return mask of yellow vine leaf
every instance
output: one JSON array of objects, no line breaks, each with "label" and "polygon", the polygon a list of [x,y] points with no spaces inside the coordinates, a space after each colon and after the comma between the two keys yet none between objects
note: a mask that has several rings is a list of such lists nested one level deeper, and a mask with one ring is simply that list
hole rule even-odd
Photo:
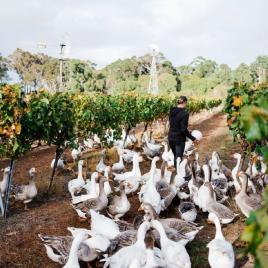
[{"label": "yellow vine leaf", "polygon": [[235,111],[233,113],[232,111],[232,116],[236,116],[235,117],[240,115],[240,113]]},{"label": "yellow vine leaf", "polygon": [[21,132],[21,124],[20,123],[16,123],[15,126],[15,134],[19,135]]},{"label": "yellow vine leaf", "polygon": [[243,98],[240,96],[234,96],[233,99],[233,106],[237,107],[241,106],[242,102],[243,102]]}]

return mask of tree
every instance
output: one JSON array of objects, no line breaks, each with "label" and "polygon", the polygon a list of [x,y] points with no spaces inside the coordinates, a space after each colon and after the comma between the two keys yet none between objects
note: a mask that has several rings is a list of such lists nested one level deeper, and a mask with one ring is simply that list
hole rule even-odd
[{"label": "tree", "polygon": [[205,59],[205,58],[198,56],[200,57],[195,58],[190,65],[192,66],[194,70],[193,73],[194,74],[201,78],[207,77],[213,74],[215,71],[217,67],[217,63],[214,61]]},{"label": "tree", "polygon": [[[259,78],[261,81],[259,82],[266,82],[267,78],[268,66],[268,56],[258,56],[254,62],[252,64],[251,62],[250,68],[252,72],[253,77],[255,82],[259,81]],[[264,78],[263,76],[264,73]]]},{"label": "tree", "polygon": [[66,76],[68,77],[68,81],[66,82],[66,86],[68,90],[84,92],[85,91],[92,91],[93,87],[92,83],[94,70],[90,62],[76,59],[72,59],[67,62],[67,72]]},{"label": "tree", "polygon": [[41,60],[29,52],[23,50],[18,48],[14,51],[10,57],[11,61],[11,65],[13,68],[18,74],[20,78],[23,85],[30,88],[34,88],[35,89],[38,85],[38,79],[40,71]]},{"label": "tree", "polygon": [[243,63],[242,63],[238,66],[239,67],[235,69],[234,74],[234,81],[239,83],[240,82],[247,83],[249,84],[253,82],[253,75],[251,71],[249,66],[247,64]]},{"label": "tree", "polygon": [[59,73],[59,63],[57,59],[48,56],[44,54],[33,54],[18,48],[9,56],[11,63],[11,67],[16,71],[20,78],[21,82],[27,91],[37,90],[37,89],[42,87],[46,87],[55,92],[59,85],[58,77]]},{"label": "tree", "polygon": [[178,67],[177,68],[178,72],[182,75],[192,75],[194,70],[194,68],[192,66],[188,65],[183,65]]},{"label": "tree", "polygon": [[219,81],[219,83],[227,85],[230,85],[232,82],[232,69],[226,64],[220,64],[217,68],[215,72],[215,76]]},{"label": "tree", "polygon": [[0,54],[0,83],[4,83],[5,82],[9,79],[8,72],[9,68],[8,67],[8,60],[5,58]]}]

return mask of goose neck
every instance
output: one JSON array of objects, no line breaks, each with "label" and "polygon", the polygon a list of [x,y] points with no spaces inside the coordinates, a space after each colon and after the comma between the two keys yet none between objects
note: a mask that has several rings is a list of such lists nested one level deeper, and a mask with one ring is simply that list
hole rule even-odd
[{"label": "goose neck", "polygon": [[30,173],[30,181],[31,183],[35,181],[36,175],[35,173]]},{"label": "goose neck", "polygon": [[9,172],[5,172],[3,177],[3,181],[4,183],[7,182],[8,178]]},{"label": "goose neck", "polygon": [[163,245],[161,244],[165,244],[168,240],[166,233],[164,229],[164,228],[160,222],[158,222],[155,226],[156,230],[158,231],[160,236],[161,246]]},{"label": "goose neck", "polygon": [[242,186],[241,189],[242,192],[245,193],[247,192],[248,180],[247,176],[245,174],[246,178],[243,178],[241,181]]},{"label": "goose neck", "polygon": [[148,185],[154,185],[155,184],[154,179],[156,167],[156,165],[154,165],[151,170],[150,173],[150,179],[148,183],[150,184]]},{"label": "goose neck", "polygon": [[78,254],[77,255],[78,251],[81,242],[81,238],[79,237],[75,237],[72,244],[70,251],[68,260],[64,267],[67,268],[75,267],[79,267]]},{"label": "goose neck", "polygon": [[139,170],[139,164],[138,157],[136,156],[134,156],[133,161],[133,167],[132,171],[136,171]]},{"label": "goose neck", "polygon": [[119,162],[122,166],[123,162],[123,157],[121,153],[120,153],[119,158]]},{"label": "goose neck", "polygon": [[120,196],[122,200],[124,198],[127,197],[125,190],[125,186],[121,189],[120,190]]},{"label": "goose neck", "polygon": [[209,181],[207,187],[209,191],[209,197],[208,195],[209,199],[209,200],[213,201],[214,199],[214,195],[213,194],[214,192],[212,186],[210,182]]},{"label": "goose neck", "polygon": [[79,163],[78,168],[78,177],[79,179],[83,179],[83,173],[82,175],[83,169],[83,164],[81,163]]},{"label": "goose neck", "polygon": [[209,182],[209,170],[208,166],[204,166],[203,171],[204,169],[204,180],[205,182]]},{"label": "goose neck", "polygon": [[215,217],[214,222],[216,229],[215,239],[224,239],[224,237],[222,233],[221,225],[219,220],[218,217]]},{"label": "goose neck", "polygon": [[266,172],[267,166],[262,160],[261,162],[261,171],[264,175]]},{"label": "goose neck", "polygon": [[179,173],[180,167],[181,159],[179,156],[176,161],[176,169]]},{"label": "goose neck", "polygon": [[105,181],[104,180],[100,180],[99,185],[99,197],[104,196],[102,195],[107,195],[105,194],[104,185]]},{"label": "goose neck", "polygon": [[144,242],[145,236],[147,232],[147,222],[144,222],[139,228],[137,232],[137,240],[136,244],[141,245],[139,246],[144,246],[145,249],[145,244]]},{"label": "goose neck", "polygon": [[164,147],[164,152],[168,153],[168,146],[165,142]]},{"label": "goose neck", "polygon": [[237,158],[237,162],[235,168],[234,168],[236,171],[237,172],[239,168],[241,160],[241,155],[238,155]]},{"label": "goose neck", "polygon": [[171,186],[175,185],[176,181],[175,182],[176,173],[174,172],[173,171],[171,175],[170,184]]}]

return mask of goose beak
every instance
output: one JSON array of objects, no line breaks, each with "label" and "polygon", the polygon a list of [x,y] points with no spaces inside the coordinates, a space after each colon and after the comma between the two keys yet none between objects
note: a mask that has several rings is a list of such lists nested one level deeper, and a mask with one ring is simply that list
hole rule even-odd
[{"label": "goose beak", "polygon": [[257,155],[254,155],[252,158],[253,163],[256,163],[258,159]]},{"label": "goose beak", "polygon": [[127,188],[128,186],[131,190],[132,186],[132,183],[128,181],[127,180],[126,186],[127,184]]},{"label": "goose beak", "polygon": [[172,172],[175,171],[175,167],[174,166],[170,166],[166,168],[168,169],[167,170]]},{"label": "goose beak", "polygon": [[138,210],[139,211],[144,211],[144,207],[142,203]]}]

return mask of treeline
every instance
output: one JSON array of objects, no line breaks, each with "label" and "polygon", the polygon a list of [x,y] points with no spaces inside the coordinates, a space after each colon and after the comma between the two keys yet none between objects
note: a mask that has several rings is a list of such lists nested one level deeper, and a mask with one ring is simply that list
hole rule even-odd
[{"label": "treeline", "polygon": [[[166,59],[162,53],[158,53],[157,61],[159,89],[161,94],[167,94],[180,91],[184,94],[191,96],[212,95],[216,97],[221,97],[227,95],[227,90],[234,82],[243,83],[250,85],[257,82],[262,83],[266,83],[268,66],[268,56],[258,56],[255,61],[250,64],[241,63],[237,68],[232,69],[226,64],[219,64],[212,60],[201,57],[195,58],[190,64],[176,67],[171,62]],[[151,56],[148,54],[141,57],[134,57],[116,61],[99,70],[97,69],[95,64],[90,61],[75,59],[65,59],[63,63],[63,84],[66,91],[82,92],[87,91],[94,91],[115,94],[120,94],[127,91],[134,91],[138,93],[147,93],[149,84]],[[34,54],[17,48],[7,59],[0,56],[0,82],[8,81],[8,71],[12,71],[16,72],[23,87],[27,91],[32,91],[43,87],[55,92],[60,87],[59,74],[59,59],[51,57],[42,53]]]}]

